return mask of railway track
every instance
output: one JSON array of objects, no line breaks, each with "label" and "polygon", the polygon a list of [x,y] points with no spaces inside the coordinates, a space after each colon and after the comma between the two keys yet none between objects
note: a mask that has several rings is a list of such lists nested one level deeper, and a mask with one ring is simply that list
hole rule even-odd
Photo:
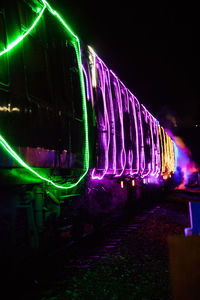
[{"label": "railway track", "polygon": [[[135,211],[135,215],[125,214],[115,218],[108,224],[91,234],[86,236],[79,241],[65,247],[58,247],[56,251],[52,251],[32,262],[31,266],[27,264],[27,269],[26,278],[20,277],[21,285],[17,284],[19,292],[19,299],[44,299],[48,299],[49,293],[58,294],[63,290],[65,290],[69,283],[76,277],[89,272],[97,265],[101,265],[107,257],[120,257],[122,248],[126,248],[127,242],[132,238],[135,240],[132,251],[133,255],[141,255],[140,250],[143,254],[144,249],[149,247],[148,240],[145,236],[149,234],[149,225],[152,219],[157,220],[157,218],[165,218],[169,213],[165,202],[155,204],[148,208]],[[171,201],[168,206],[176,207],[175,211],[170,213],[171,219],[183,220],[183,214],[187,216],[187,204],[180,202],[179,203]],[[141,246],[137,246],[137,238],[143,239],[142,248],[134,249]],[[184,207],[183,213],[177,218],[176,214],[181,206]],[[170,230],[174,229],[172,224]],[[154,227],[155,233],[158,229]],[[167,224],[166,230],[169,229]],[[144,237],[140,236],[141,232]]]},{"label": "railway track", "polygon": [[148,217],[149,216],[153,214],[158,210],[160,209],[160,206],[156,206],[156,207],[150,210],[148,210],[144,211],[141,215],[135,217],[132,221],[128,221],[127,225],[122,223],[121,225],[117,226],[116,225],[111,228],[110,232],[106,234],[105,238],[104,238],[100,241],[99,245],[90,250],[88,254],[88,249],[86,249],[86,252],[82,255],[75,258],[70,259],[65,267],[67,270],[76,268],[77,269],[88,268],[91,263],[95,260],[100,258],[106,253],[110,250],[116,249],[125,240],[129,234],[131,234],[138,229],[138,228]]},{"label": "railway track", "polygon": [[117,252],[121,245],[125,242],[129,235],[135,234],[142,224],[151,216],[161,208],[158,205],[153,208],[144,210],[137,214],[136,216],[132,217],[125,215],[115,219],[113,221],[94,233],[85,237],[78,242],[74,242],[66,247],[63,247],[50,253],[45,257],[40,257],[36,264],[35,260],[30,268],[32,271],[30,275],[29,282],[25,284],[27,292],[23,291],[24,296],[20,294],[20,299],[27,299],[27,296],[30,300],[40,299],[39,296],[49,289],[62,289],[62,281],[63,285],[74,276],[83,271],[89,269],[90,265],[103,258],[105,256]]}]

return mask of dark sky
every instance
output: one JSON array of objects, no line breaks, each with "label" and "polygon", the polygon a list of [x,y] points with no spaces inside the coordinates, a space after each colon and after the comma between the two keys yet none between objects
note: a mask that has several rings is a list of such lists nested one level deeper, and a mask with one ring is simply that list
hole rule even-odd
[{"label": "dark sky", "polygon": [[85,44],[91,45],[97,53],[104,61],[119,77],[124,83],[137,97],[141,103],[145,104],[151,113],[160,120],[167,118],[172,114],[176,119],[178,128],[194,128],[196,124],[200,124],[199,84],[200,54],[199,38],[200,34],[200,19],[198,15],[199,9],[188,2],[180,6],[173,4],[171,6],[165,1],[160,1],[159,6],[153,4],[153,1],[146,2],[125,0],[117,1],[90,1],[58,0],[54,1],[50,2],[58,9]]}]

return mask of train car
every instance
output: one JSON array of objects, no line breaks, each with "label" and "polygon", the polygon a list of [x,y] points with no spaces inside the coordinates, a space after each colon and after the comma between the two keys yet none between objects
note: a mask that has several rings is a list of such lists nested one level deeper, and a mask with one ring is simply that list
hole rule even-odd
[{"label": "train car", "polygon": [[59,230],[65,238],[77,238],[91,230],[106,216],[125,205],[131,187],[136,192],[134,197],[138,199],[147,185],[160,185],[174,173],[175,165],[173,141],[152,115],[95,52],[91,47],[84,45],[59,13],[45,0],[19,0],[6,2],[0,8],[0,184],[1,188],[0,201],[0,234],[4,247],[0,250],[14,249],[23,244],[24,249],[40,247],[51,236],[55,236]]}]

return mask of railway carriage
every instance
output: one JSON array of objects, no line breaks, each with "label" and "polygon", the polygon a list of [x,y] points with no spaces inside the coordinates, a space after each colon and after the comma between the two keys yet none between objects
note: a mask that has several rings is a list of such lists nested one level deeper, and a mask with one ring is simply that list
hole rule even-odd
[{"label": "railway carriage", "polygon": [[[173,141],[152,115],[95,52],[92,48],[82,43],[59,13],[45,0],[20,0],[11,2],[6,1],[0,9],[0,177],[1,181],[0,212],[1,236],[9,247],[16,247],[20,234],[26,242],[27,247],[38,248],[42,239],[49,232],[49,228],[61,228],[65,231],[72,227],[69,236],[73,235],[73,228],[77,228],[77,223],[84,228],[84,224],[95,222],[99,215],[105,215],[126,204],[129,189],[138,190],[134,197],[139,197],[139,192],[154,184],[159,186],[174,173],[175,165]],[[19,221],[24,224],[23,230],[17,228]]]}]

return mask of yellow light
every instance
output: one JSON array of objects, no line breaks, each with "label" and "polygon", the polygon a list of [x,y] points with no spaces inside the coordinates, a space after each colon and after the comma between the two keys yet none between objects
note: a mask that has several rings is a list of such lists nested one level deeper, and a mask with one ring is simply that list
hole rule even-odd
[{"label": "yellow light", "polygon": [[124,182],[122,181],[120,181],[120,185],[123,190],[124,187]]},{"label": "yellow light", "polygon": [[135,180],[133,178],[131,181],[131,184],[134,188],[135,184]]},{"label": "yellow light", "polygon": [[11,108],[11,104],[8,104],[8,106],[0,106],[0,111],[9,112],[17,111],[18,113],[20,110],[20,109],[16,107]]},{"label": "yellow light", "polygon": [[168,179],[169,175],[170,174],[175,172],[175,157],[173,143],[172,139],[169,136],[162,127],[159,126],[159,132],[161,148],[161,175],[162,175],[164,180]]},{"label": "yellow light", "polygon": [[169,176],[167,175],[169,174],[164,174],[163,177],[164,180],[167,180]]},{"label": "yellow light", "polygon": [[92,85],[94,87],[98,86],[97,85],[96,74],[96,54],[90,45],[89,47],[88,45],[89,53],[89,64],[91,69]]}]

